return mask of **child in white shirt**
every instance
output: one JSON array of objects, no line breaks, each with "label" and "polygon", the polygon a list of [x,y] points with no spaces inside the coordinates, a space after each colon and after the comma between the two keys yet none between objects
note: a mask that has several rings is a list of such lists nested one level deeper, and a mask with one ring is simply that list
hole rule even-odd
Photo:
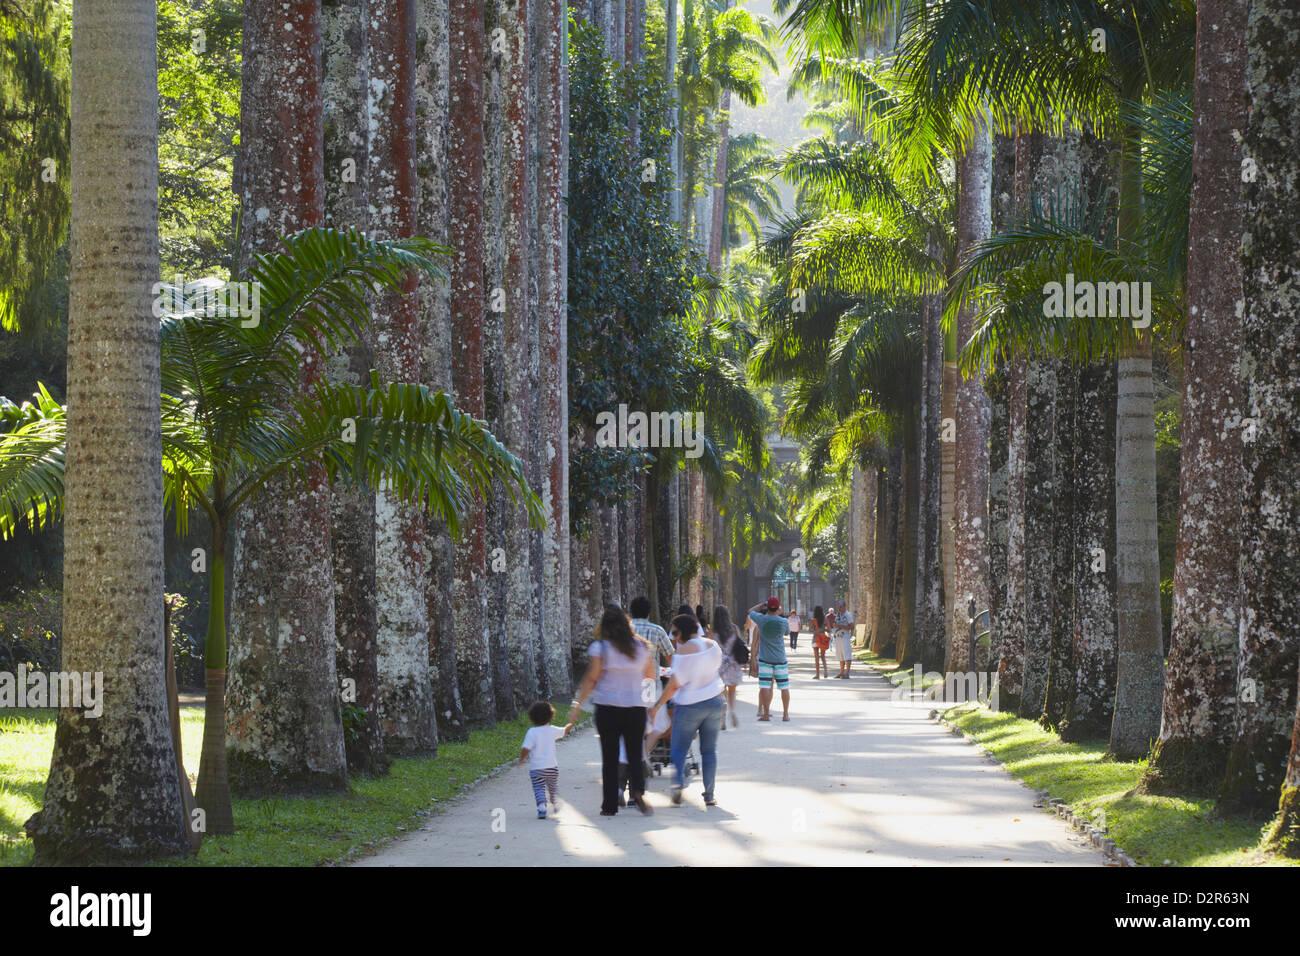
[{"label": "child in white shirt", "polygon": [[570,723],[562,727],[553,726],[554,710],[547,701],[538,701],[529,708],[528,715],[534,726],[527,731],[522,746],[519,762],[529,761],[530,777],[537,805],[538,819],[547,819],[547,798],[548,792],[552,808],[557,810],[558,764],[556,749],[556,741],[566,735],[575,724]]}]

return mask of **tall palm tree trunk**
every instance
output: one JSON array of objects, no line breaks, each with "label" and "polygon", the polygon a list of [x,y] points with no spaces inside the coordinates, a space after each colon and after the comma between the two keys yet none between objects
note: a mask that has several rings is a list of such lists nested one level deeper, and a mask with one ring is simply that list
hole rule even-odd
[{"label": "tall palm tree trunk", "polygon": [[567,233],[563,216],[563,197],[567,190],[568,171],[567,160],[568,126],[567,13],[563,0],[538,0],[536,25],[531,34],[536,44],[536,93],[530,100],[538,126],[538,196],[539,383],[543,383],[540,422],[546,478],[540,490],[547,512],[547,526],[542,545],[543,566],[542,601],[547,689],[553,697],[569,693],[572,685],[571,643],[569,625],[569,567],[567,325]]},{"label": "tall palm tree trunk", "polygon": [[665,0],[665,48],[664,81],[670,95],[670,105],[667,125],[672,137],[669,150],[673,186],[670,197],[672,220],[680,226],[682,222],[682,172],[680,160],[680,111],[677,96],[676,73],[678,52],[677,31],[678,9],[677,0]]},{"label": "tall palm tree trunk", "polygon": [[[395,753],[418,754],[436,752],[437,732],[429,672],[427,608],[422,585],[424,574],[424,519],[417,507],[400,505],[395,497],[381,487],[375,492],[376,636],[380,689],[380,717],[388,749]],[[416,126],[415,93],[416,12],[414,0],[370,0],[368,15],[371,24],[369,78],[371,123],[368,178],[372,230],[382,239],[413,237],[417,230]],[[385,381],[418,381],[422,371],[420,327],[416,275],[408,274],[403,292],[376,295],[374,305],[376,368]]]},{"label": "tall palm tree trunk", "polygon": [[1026,371],[1024,541],[1025,607],[1024,614],[1024,673],[1019,715],[1030,720],[1037,720],[1043,712],[1046,696],[1055,591],[1053,577],[1054,502],[1056,493],[1054,442],[1056,379],[1054,362],[1030,359]]},{"label": "tall palm tree trunk", "polygon": [[941,306],[938,296],[924,296],[921,302],[923,329],[919,459],[919,507],[917,559],[918,565],[915,596],[918,651],[917,657],[926,671],[941,670],[946,652],[946,628],[943,579],[942,480],[943,449],[948,443],[942,442],[942,385],[945,368],[943,360],[943,337],[940,326]]},{"label": "tall palm tree trunk", "polygon": [[1236,310],[1241,296],[1241,262],[1224,252],[1240,240],[1242,215],[1240,149],[1232,133],[1246,111],[1245,32],[1248,4],[1242,0],[1201,0],[1198,6],[1193,173],[1189,228],[1186,325],[1184,333],[1179,515],[1170,644],[1160,734],[1143,785],[1148,791],[1206,789],[1221,783],[1233,730],[1237,645],[1237,579],[1242,492],[1240,431],[1226,425],[1241,418],[1241,394],[1236,372],[1242,324]]},{"label": "tall palm tree trunk", "polygon": [[1245,475],[1241,523],[1242,557],[1240,578],[1240,662],[1235,737],[1218,805],[1226,811],[1281,812],[1270,835],[1271,844],[1298,854],[1295,824],[1300,809],[1296,679],[1300,637],[1296,606],[1300,545],[1300,463],[1295,454],[1300,445],[1300,327],[1295,319],[1300,309],[1296,224],[1300,219],[1300,205],[1294,186],[1300,146],[1300,107],[1293,64],[1300,53],[1300,14],[1290,2],[1252,0],[1246,33],[1248,56],[1246,76],[1250,99],[1243,154],[1258,171],[1246,188],[1243,230],[1244,328],[1240,364],[1247,417],[1244,450]]},{"label": "tall palm tree trunk", "polygon": [[[1115,553],[1115,488],[1116,368],[1113,362],[1097,361],[1079,369],[1075,416],[1076,439],[1073,505],[1075,549],[1073,575],[1073,679],[1070,698],[1059,733],[1068,742],[1107,736],[1115,697],[1117,609]],[[1085,128],[1080,149],[1083,188],[1089,206],[1103,210],[1101,240],[1114,233],[1117,169],[1115,146]]]},{"label": "tall palm tree trunk", "polygon": [[901,665],[908,666],[920,659],[920,645],[916,636],[918,564],[921,556],[921,533],[920,506],[921,496],[919,415],[914,412],[905,416],[901,479],[902,492],[900,525],[902,573],[899,606],[899,631],[895,655]]},{"label": "tall palm tree trunk", "polygon": [[1057,382],[1053,448],[1055,477],[1053,501],[1052,576],[1053,598],[1047,672],[1047,691],[1040,723],[1046,728],[1057,730],[1062,726],[1071,697],[1075,674],[1073,663],[1073,602],[1076,547],[1074,518],[1075,484],[1075,451],[1078,439],[1075,420],[1078,371],[1068,359],[1055,362]]},{"label": "tall palm tree trunk", "polygon": [[[420,235],[450,245],[450,218],[448,138],[450,98],[449,78],[451,70],[448,0],[426,0],[417,6],[417,44],[416,79],[419,199],[418,216]],[[425,539],[428,555],[423,585],[428,635],[429,682],[436,712],[437,733],[441,740],[467,740],[468,729],[460,694],[455,645],[453,592],[455,549],[445,522],[426,516]],[[451,289],[448,283],[421,283],[418,290],[423,356],[421,382],[452,395],[454,387],[452,369]]]},{"label": "tall palm tree trunk", "polygon": [[647,478],[647,500],[654,502],[652,520],[647,520],[647,527],[653,531],[652,553],[655,572],[655,585],[650,596],[654,605],[651,610],[655,620],[667,620],[674,607],[672,588],[673,573],[672,528],[672,500],[670,483],[656,470],[651,471]]},{"label": "tall palm tree trunk", "polygon": [[[1010,388],[1008,368],[1005,362],[997,361],[984,384],[990,407],[989,443],[989,483],[988,492],[989,530],[987,545],[989,597],[988,601],[990,637],[986,667],[995,673],[1000,663],[1002,628],[1001,622],[1006,600],[1007,578],[1008,478],[1009,408]],[[995,133],[993,140],[992,229],[1000,233],[1014,221],[1015,136]]]},{"label": "tall palm tree trunk", "polygon": [[696,558],[696,569],[687,585],[687,596],[684,600],[693,606],[702,600],[703,588],[704,566],[701,559],[705,551],[704,535],[706,515],[706,506],[703,474],[697,469],[692,469],[687,472],[689,476],[689,494],[688,543],[689,553]]},{"label": "tall palm tree trunk", "polygon": [[956,590],[955,519],[956,497],[956,396],[959,380],[956,362],[956,331],[954,327],[945,338],[940,400],[941,418],[940,466],[941,474],[940,505],[941,519],[940,538],[942,565],[942,592],[944,600],[944,628],[945,646],[941,657],[946,665],[951,657],[950,646],[954,637],[956,618],[954,596]]},{"label": "tall palm tree trunk", "polygon": [[[272,789],[331,792],[348,786],[335,655],[335,631],[328,488],[323,469],[316,469],[306,485],[295,478],[276,479],[255,494],[236,516],[230,630],[227,742],[232,783],[245,791]],[[303,0],[276,3],[254,0],[244,5],[241,107],[241,216],[239,272],[246,275],[255,253],[274,249],[279,236],[322,223],[324,210],[323,125],[320,4]],[[323,374],[323,356],[304,342],[299,388],[306,393]],[[200,781],[200,792],[214,792]]]},{"label": "tall palm tree trunk", "polygon": [[625,0],[624,21],[624,64],[631,65],[642,62],[644,58],[644,0]]},{"label": "tall palm tree trunk", "polygon": [[[1027,629],[1029,621],[1027,565],[1028,529],[1027,521],[1029,470],[1029,408],[1030,360],[1017,354],[1008,361],[1007,543],[1005,604],[995,624],[1002,637],[998,666],[998,706],[1001,711],[1020,714],[1023,708],[1027,677]],[[1041,158],[1041,136],[1017,128],[1013,148],[1013,170],[1010,203],[1016,218],[1023,216],[1029,206],[1035,172]]]},{"label": "tall palm tree trunk", "polygon": [[1073,676],[1071,696],[1060,732],[1062,739],[1074,742],[1108,735],[1115,692],[1117,611],[1116,606],[1114,458],[1115,432],[1116,373],[1113,363],[1097,362],[1080,369],[1076,407],[1076,437],[1073,511],[1075,547],[1073,567]]},{"label": "tall palm tree trunk", "polygon": [[[485,39],[484,0],[449,0],[450,57],[456,68],[451,72],[448,165],[450,201],[450,231],[458,250],[452,272],[451,320],[456,347],[452,363],[457,407],[478,418],[485,417],[484,360],[486,312],[483,189],[484,150],[483,107],[483,76]],[[461,698],[469,726],[483,726],[495,720],[493,665],[487,623],[487,536],[485,503],[480,499],[466,518],[463,537],[456,545],[453,593],[456,662]]]},{"label": "tall palm tree trunk", "polygon": [[150,308],[151,286],[158,279],[156,10],[153,4],[134,0],[81,0],[73,10],[71,107],[71,277],[68,348],[68,416],[64,532],[63,671],[102,675],[101,714],[77,707],[60,707],[43,808],[25,823],[39,863],[97,862],[182,853],[190,846],[165,701],[163,596],[163,511],[161,466],[159,328]]},{"label": "tall palm tree trunk", "polygon": [[[1164,680],[1163,642],[1160,614],[1152,346],[1149,332],[1141,332],[1135,346],[1119,359],[1117,395],[1116,496],[1118,629],[1117,686],[1109,753],[1123,760],[1144,757],[1159,733]],[[1120,203],[1118,232],[1121,249],[1140,242],[1141,193],[1139,148],[1135,131],[1126,131],[1121,142]]]},{"label": "tall palm tree trunk", "polygon": [[[345,751],[350,774],[378,775],[388,768],[379,719],[379,680],[376,643],[375,500],[373,492],[350,488],[341,480],[330,489],[331,554],[334,574],[336,654],[343,704],[358,707],[363,715],[353,733],[345,735]],[[368,0],[351,1],[322,7],[324,160],[326,224],[339,229],[357,228],[369,232],[367,173],[369,158],[369,80]],[[328,373],[332,379],[357,384],[368,382],[369,370],[374,367],[374,335],[368,328],[359,342],[346,352],[331,358]]]},{"label": "tall palm tree trunk", "polygon": [[[954,488],[954,586],[946,599],[952,611],[947,622],[953,627],[944,670],[960,672],[972,669],[975,663],[969,659],[969,606],[973,600],[977,614],[988,606],[988,568],[987,561],[989,457],[988,442],[991,408],[980,378],[960,379],[955,394],[956,434]],[[965,256],[974,244],[988,238],[991,229],[992,143],[987,125],[982,122],[961,154],[958,166],[958,255]],[[957,315],[957,348],[962,348],[974,332],[974,309],[966,306]]]},{"label": "tall palm tree trunk", "polygon": [[723,253],[723,240],[725,229],[725,206],[729,133],[730,89],[723,89],[719,109],[718,143],[714,169],[714,182],[711,191],[712,210],[709,222],[709,232],[707,250],[707,259],[711,270],[716,273],[721,272]]},{"label": "tall palm tree trunk", "polygon": [[891,655],[896,651],[898,636],[898,592],[897,581],[902,527],[900,522],[902,484],[901,479],[902,449],[900,443],[892,451],[888,467],[881,471],[880,486],[883,490],[882,498],[884,507],[878,509],[881,523],[877,532],[877,557],[878,587],[876,638],[871,649],[876,654]]},{"label": "tall palm tree trunk", "polygon": [[[485,0],[486,36],[494,38],[484,49],[483,125],[484,147],[482,194],[484,249],[484,288],[489,303],[485,312],[483,373],[486,420],[495,435],[504,437],[506,413],[506,314],[510,307],[505,288],[505,205],[507,201],[505,160],[506,138],[504,111],[511,92],[504,88],[509,38],[501,21],[505,6],[495,0]],[[510,559],[507,550],[510,506],[503,483],[496,482],[485,500],[486,567],[485,592],[487,612],[485,621],[490,651],[495,720],[515,717],[510,640],[507,625],[507,591]]]},{"label": "tall palm tree trunk", "polygon": [[[1057,363],[1047,359],[1030,358],[1026,371],[1024,538],[1024,673],[1020,704],[1021,716],[1037,721],[1046,707],[1054,622],[1061,620],[1065,609],[1058,610],[1061,596],[1056,587],[1054,547],[1058,523],[1066,517],[1057,513],[1061,494],[1057,484],[1065,473],[1058,453],[1057,424],[1058,388]],[[1016,203],[1022,215],[1047,204],[1059,189],[1080,181],[1078,138],[1072,133],[1062,137],[1032,134],[1017,138]],[[1058,717],[1067,694],[1056,709]]]},{"label": "tall palm tree trunk", "polygon": [[622,604],[623,600],[620,587],[621,571],[618,536],[618,505],[601,505],[596,511],[593,533],[599,540],[599,562],[594,568],[599,580],[602,604]]},{"label": "tall palm tree trunk", "polygon": [[875,469],[854,465],[854,482],[858,503],[854,517],[856,527],[854,561],[857,570],[856,577],[857,586],[851,598],[856,620],[870,629],[874,619],[874,612],[875,520],[877,492]]},{"label": "tall palm tree trunk", "polygon": [[[533,6],[526,0],[497,4],[499,22],[506,33],[506,53],[502,70],[503,102],[502,172],[504,201],[501,232],[503,239],[504,345],[504,436],[508,448],[525,462],[527,475],[534,488],[540,487],[536,440],[536,311],[529,308],[532,216],[529,199],[535,188],[530,153],[532,126],[528,98],[513,92],[528,89],[532,62],[529,38],[529,21]],[[525,510],[516,504],[505,513],[506,562],[505,621],[511,679],[511,709],[517,713],[539,696],[538,657],[541,637],[534,588],[530,531]]]},{"label": "tall palm tree trunk", "polygon": [[998,668],[998,709],[1005,712],[1018,713],[1024,686],[1024,656],[1026,597],[1025,556],[1025,520],[1027,467],[1027,360],[1016,356],[1008,365],[1007,523],[1006,579],[1005,602],[998,615],[996,626],[1001,635]]}]

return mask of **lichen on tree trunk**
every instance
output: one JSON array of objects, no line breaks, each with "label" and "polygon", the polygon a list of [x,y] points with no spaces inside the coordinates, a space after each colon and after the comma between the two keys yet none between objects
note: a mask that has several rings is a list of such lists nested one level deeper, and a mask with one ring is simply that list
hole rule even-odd
[{"label": "lichen on tree trunk", "polygon": [[1073,598],[1076,545],[1074,534],[1074,504],[1076,492],[1074,454],[1077,443],[1075,415],[1078,369],[1065,359],[1055,362],[1057,383],[1053,447],[1055,482],[1053,501],[1052,573],[1053,595],[1046,698],[1040,722],[1044,727],[1060,731],[1071,698],[1075,672],[1073,665]]},{"label": "lichen on tree trunk", "polygon": [[1240,240],[1242,215],[1240,151],[1237,127],[1246,111],[1245,42],[1247,3],[1237,0],[1198,0],[1193,173],[1189,227],[1186,324],[1183,339],[1183,399],[1180,433],[1179,529],[1174,576],[1173,612],[1159,742],[1142,783],[1147,792],[1205,791],[1221,782],[1233,731],[1237,653],[1237,586],[1241,505],[1241,393],[1236,371],[1242,324],[1237,309],[1242,293],[1240,258],[1223,254]]},{"label": "lichen on tree trunk", "polygon": [[[375,570],[375,512],[373,492],[338,481],[330,489],[331,550],[334,578],[337,671],[340,683],[356,692],[344,698],[344,704],[353,704],[365,714],[358,727],[345,736],[345,751],[350,774],[378,775],[388,768],[379,721],[379,682],[376,639]],[[369,161],[368,56],[367,0],[350,0],[322,7],[324,161],[325,179],[325,224],[335,228],[369,230],[369,202],[367,168]],[[374,363],[374,331],[366,329],[352,348],[329,358],[327,374],[331,381],[364,384]]]},{"label": "lichen on tree trunk", "polygon": [[[297,479],[275,479],[250,498],[237,515],[234,535],[229,668],[226,695],[231,784],[243,791],[280,790],[323,791],[345,789],[347,776],[335,659],[335,632],[328,492],[323,470],[316,470],[306,484]],[[273,249],[279,236],[322,223],[324,207],[320,6],[299,0],[285,4],[249,3],[244,6],[241,120],[241,219],[239,273],[247,274],[254,253]],[[305,391],[323,374],[323,357],[307,344],[299,343],[302,359],[299,387]]]},{"label": "lichen on tree trunk", "polygon": [[[953,629],[945,671],[963,672],[973,668],[969,650],[969,607],[973,600],[976,614],[988,608],[987,555],[990,406],[980,378],[963,376],[957,381],[955,399],[956,435],[954,489],[954,583],[945,599],[954,612],[947,622]],[[958,160],[958,256],[965,256],[974,245],[988,237],[991,229],[992,143],[986,122],[980,121]],[[975,308],[961,308],[956,318],[957,349],[963,348],[974,332]]]},{"label": "lichen on tree trunk", "polygon": [[1072,616],[1074,677],[1066,713],[1060,732],[1063,740],[1074,741],[1104,737],[1109,733],[1116,681],[1116,619],[1114,454],[1116,375],[1113,363],[1097,362],[1080,369],[1076,407],[1076,465],[1074,479],[1074,521],[1073,612]]},{"label": "lichen on tree trunk", "polygon": [[[942,669],[946,649],[945,630],[942,530],[942,422],[943,338],[940,325],[941,305],[938,296],[923,296],[921,302],[923,330],[919,457],[919,508],[916,593],[913,597],[916,607],[917,657],[925,671]],[[855,611],[859,621],[871,621],[870,617]],[[873,494],[865,497],[874,504]]]},{"label": "lichen on tree trunk", "polygon": [[1241,523],[1240,660],[1235,737],[1218,806],[1227,811],[1269,812],[1278,809],[1278,786],[1283,783],[1281,813],[1270,836],[1276,846],[1289,834],[1288,852],[1296,855],[1297,788],[1300,784],[1300,738],[1296,674],[1300,648],[1300,613],[1295,598],[1300,589],[1300,458],[1300,358],[1300,241],[1295,230],[1300,218],[1300,198],[1295,187],[1295,164],[1300,152],[1300,78],[1293,67],[1300,54],[1300,13],[1289,0],[1252,0],[1247,28],[1249,114],[1243,152],[1258,172],[1246,185],[1242,253],[1244,308],[1240,367],[1250,433],[1243,431],[1245,474]]},{"label": "lichen on tree trunk", "polygon": [[1055,368],[1051,361],[1030,359],[1026,370],[1024,538],[1024,573],[1025,577],[1023,685],[1019,711],[1021,717],[1035,721],[1041,716],[1045,704],[1055,595],[1053,571],[1054,500],[1056,496],[1054,442],[1056,384]]},{"label": "lichen on tree trunk", "polygon": [[[416,106],[417,128],[417,176],[419,183],[418,219],[420,235],[437,242],[449,244],[448,156],[447,152],[450,56],[447,0],[426,0],[417,6]],[[468,731],[460,695],[455,653],[452,592],[454,573],[454,546],[444,522],[426,517],[424,593],[428,626],[429,682],[436,712],[437,733],[441,740],[467,740]],[[450,286],[446,283],[421,283],[418,292],[421,329],[422,383],[449,394],[453,393],[450,311]]]},{"label": "lichen on tree trunk", "polygon": [[998,666],[999,710],[1018,714],[1024,678],[1025,575],[1025,506],[1026,470],[1027,360],[1016,356],[1008,364],[1007,536],[1006,581],[1006,599],[996,624],[1002,636]]}]

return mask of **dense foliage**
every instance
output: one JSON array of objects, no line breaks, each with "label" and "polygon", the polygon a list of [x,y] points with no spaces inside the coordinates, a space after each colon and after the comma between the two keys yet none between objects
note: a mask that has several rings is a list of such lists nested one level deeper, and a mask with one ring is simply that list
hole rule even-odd
[{"label": "dense foliage", "polygon": [[586,533],[593,503],[625,499],[648,456],[634,449],[597,448],[583,441],[584,430],[595,428],[597,414],[624,404],[643,411],[683,409],[685,364],[689,347],[683,318],[692,299],[695,280],[703,261],[677,230],[670,215],[671,166],[669,156],[671,136],[664,123],[670,105],[665,85],[651,64],[623,69],[605,57],[601,35],[590,25],[575,22],[571,36],[570,149],[568,312],[569,338],[569,404],[571,433],[581,443],[570,464],[570,516],[575,533]]}]

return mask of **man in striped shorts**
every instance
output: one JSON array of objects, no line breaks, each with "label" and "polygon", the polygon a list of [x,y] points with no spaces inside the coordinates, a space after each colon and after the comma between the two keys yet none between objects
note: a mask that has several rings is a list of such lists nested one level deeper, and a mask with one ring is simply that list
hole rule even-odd
[{"label": "man in striped shorts", "polygon": [[770,721],[770,707],[773,694],[773,684],[780,690],[783,704],[783,721],[789,721],[789,674],[785,648],[785,638],[788,632],[788,619],[779,615],[780,603],[778,597],[772,596],[766,602],[755,606],[749,613],[749,618],[755,625],[755,631],[751,643],[751,674],[759,679],[759,721]]}]

